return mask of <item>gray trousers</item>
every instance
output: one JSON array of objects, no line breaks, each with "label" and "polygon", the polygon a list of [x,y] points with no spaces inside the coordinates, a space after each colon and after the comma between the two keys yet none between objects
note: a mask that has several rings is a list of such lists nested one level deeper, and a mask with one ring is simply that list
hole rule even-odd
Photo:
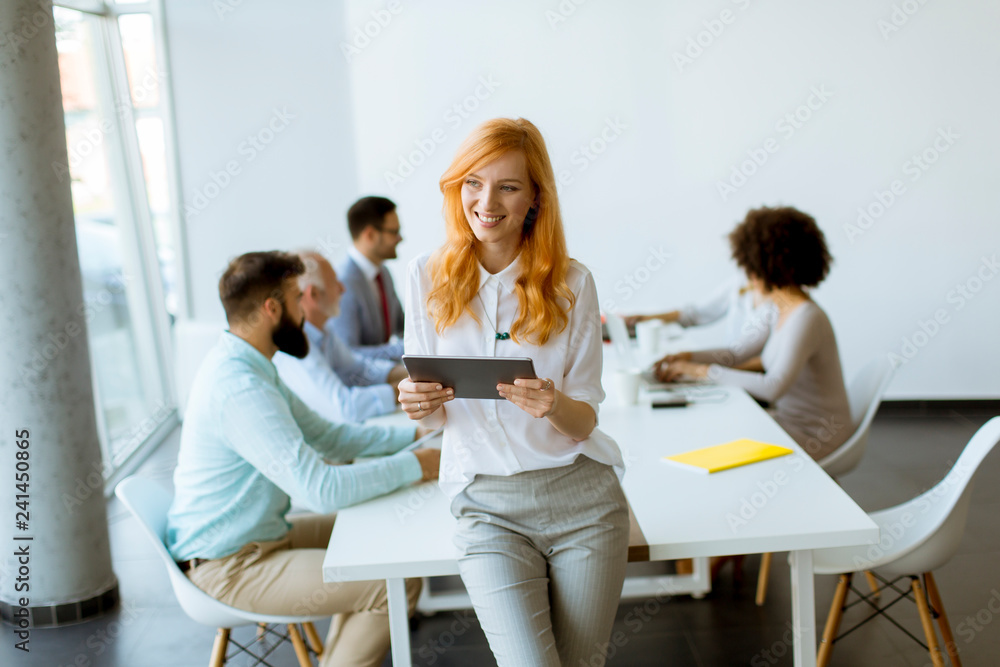
[{"label": "gray trousers", "polygon": [[460,573],[499,667],[571,667],[605,665],[605,650],[615,619],[627,563],[629,524],[627,503],[613,468],[582,456],[569,466],[505,476],[480,475],[453,500],[451,510],[459,522],[454,540],[461,553]]}]

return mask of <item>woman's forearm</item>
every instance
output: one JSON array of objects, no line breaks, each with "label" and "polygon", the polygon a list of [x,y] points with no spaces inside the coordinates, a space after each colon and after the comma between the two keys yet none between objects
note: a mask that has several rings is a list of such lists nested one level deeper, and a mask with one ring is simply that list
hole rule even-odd
[{"label": "woman's forearm", "polygon": [[561,392],[556,391],[556,398],[552,411],[547,417],[555,429],[561,433],[578,441],[588,438],[596,425],[596,415],[592,407],[587,403],[570,398]]}]

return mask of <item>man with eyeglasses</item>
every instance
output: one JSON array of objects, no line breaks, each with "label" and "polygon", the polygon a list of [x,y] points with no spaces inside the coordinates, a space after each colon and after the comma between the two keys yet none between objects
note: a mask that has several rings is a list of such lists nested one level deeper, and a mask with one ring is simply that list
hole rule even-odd
[{"label": "man with eyeglasses", "polygon": [[342,298],[340,315],[330,320],[325,326],[357,353],[369,357],[397,360],[403,355],[403,310],[394,288],[392,277],[384,265],[385,260],[397,258],[396,247],[402,240],[400,225],[395,203],[385,197],[369,196],[360,199],[351,206],[347,213],[348,225],[353,244],[348,250],[348,256],[336,271],[347,290]]}]

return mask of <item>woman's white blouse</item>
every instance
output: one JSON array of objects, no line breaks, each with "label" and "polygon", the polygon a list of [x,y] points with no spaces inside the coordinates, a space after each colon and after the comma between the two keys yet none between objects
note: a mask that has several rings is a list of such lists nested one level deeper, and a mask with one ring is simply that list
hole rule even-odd
[{"label": "woman's white blouse", "polygon": [[[426,270],[429,254],[414,259],[408,266],[404,346],[407,355],[531,357],[538,378],[551,378],[556,388],[570,398],[588,403],[596,414],[605,395],[601,384],[602,364],[602,341],[600,316],[595,281],[586,266],[571,260],[566,282],[577,298],[565,330],[551,336],[544,346],[496,339],[496,331],[509,332],[519,307],[514,285],[520,272],[518,258],[498,274],[490,274],[480,265],[480,295],[469,304],[482,323],[477,323],[467,312],[439,335],[427,310],[427,298],[432,282]],[[546,418],[535,418],[506,400],[456,399],[445,404],[432,418],[444,412],[445,424],[439,486],[452,499],[479,474],[510,476],[523,471],[553,468],[571,464],[580,454],[614,467],[620,479],[625,471],[620,449],[612,438],[595,428],[587,439],[578,442],[556,430]]]}]

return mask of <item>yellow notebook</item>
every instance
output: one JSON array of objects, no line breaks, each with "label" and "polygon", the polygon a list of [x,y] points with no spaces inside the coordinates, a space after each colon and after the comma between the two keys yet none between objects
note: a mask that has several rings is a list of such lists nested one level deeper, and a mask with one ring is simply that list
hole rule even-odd
[{"label": "yellow notebook", "polygon": [[740,439],[734,441],[714,446],[699,449],[668,457],[663,457],[665,461],[692,470],[706,474],[724,470],[793,453],[792,449],[780,446],[747,439]]}]

